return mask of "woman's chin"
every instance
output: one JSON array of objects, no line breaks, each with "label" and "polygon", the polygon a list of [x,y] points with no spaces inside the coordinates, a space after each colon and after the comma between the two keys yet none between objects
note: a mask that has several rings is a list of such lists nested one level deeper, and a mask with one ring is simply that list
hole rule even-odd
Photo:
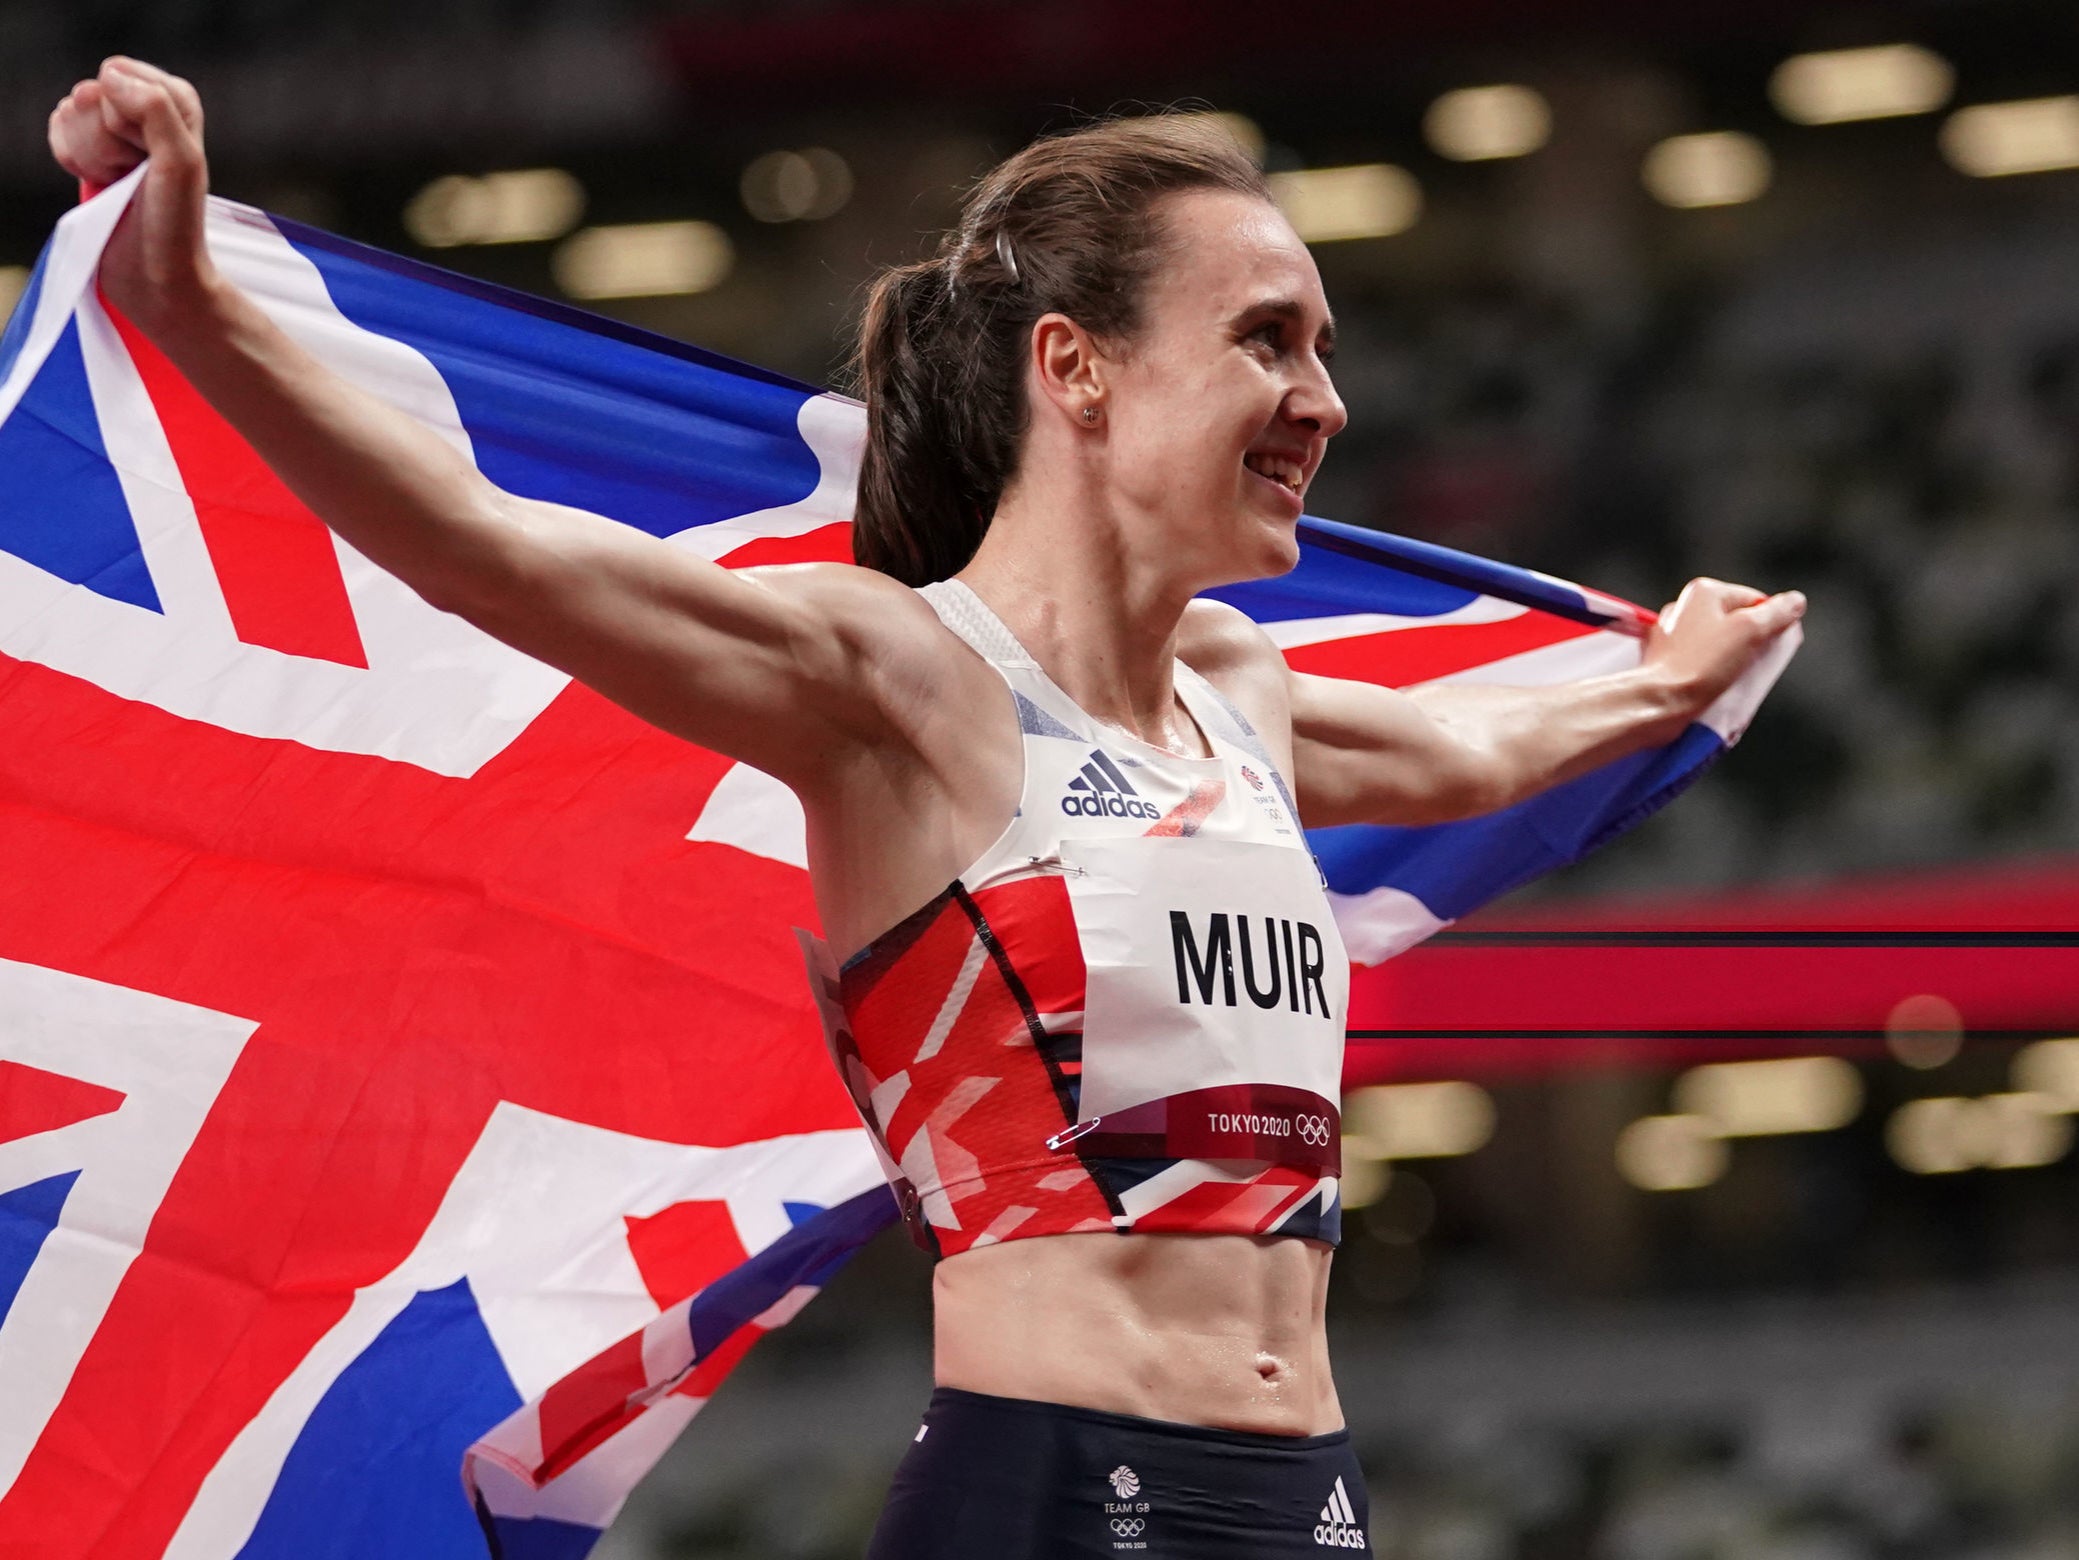
[{"label": "woman's chin", "polygon": [[1224,583],[1239,583],[1251,580],[1278,577],[1290,572],[1299,560],[1300,552],[1296,524],[1288,521],[1272,525],[1252,527],[1249,535],[1252,546],[1237,550]]},{"label": "woman's chin", "polygon": [[1263,543],[1261,550],[1267,560],[1258,577],[1278,575],[1288,572],[1297,564],[1300,554],[1298,534],[1298,521],[1304,509],[1296,498],[1287,513],[1280,515],[1262,531]]},{"label": "woman's chin", "polygon": [[1280,576],[1290,572],[1300,560],[1300,549],[1296,528],[1289,528],[1276,538],[1273,546],[1267,550],[1266,564],[1255,577],[1263,578]]}]

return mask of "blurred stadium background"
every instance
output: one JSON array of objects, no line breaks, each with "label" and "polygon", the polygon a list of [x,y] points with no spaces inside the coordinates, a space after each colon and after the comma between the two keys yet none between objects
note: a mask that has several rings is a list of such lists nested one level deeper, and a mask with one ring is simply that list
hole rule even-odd
[{"label": "blurred stadium background", "polygon": [[[1670,812],[1502,915],[1708,919],[1718,904],[2032,903],[2036,924],[2079,925],[2079,11],[2066,0],[1871,0],[1864,4],[1450,0],[1247,7],[1227,0],[664,3],[639,0],[0,0],[0,306],[71,196],[42,151],[47,107],[106,52],[131,52],[192,75],[205,93],[218,189],[267,208],[823,382],[841,378],[848,327],[871,267],[915,254],[952,215],[963,182],[1037,132],[1114,108],[1187,102],[1257,148],[1321,264],[1344,331],[1337,376],[1353,416],[1313,495],[1316,512],[1473,549],[1655,602],[1699,571],[1812,595],[1808,645],[1737,756]],[[2046,1560],[2079,1556],[2079,1038],[1973,1022],[1977,1003],[1908,978],[1855,1030],[1786,1037],[1760,1061],[1700,1042],[1482,1054],[1472,1040],[1350,1100],[1352,1220],[1331,1301],[1345,1401],[1373,1482],[1375,1542],[1393,1560]],[[819,1560],[856,1554],[928,1385],[927,1266],[895,1239],[870,1251],[796,1325],[763,1346],[640,1495],[601,1552],[615,1560]]]}]

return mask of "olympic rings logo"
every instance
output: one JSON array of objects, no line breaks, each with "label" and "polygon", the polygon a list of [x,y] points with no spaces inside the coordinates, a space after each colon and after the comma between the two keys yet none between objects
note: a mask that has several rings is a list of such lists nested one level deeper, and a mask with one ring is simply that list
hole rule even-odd
[{"label": "olympic rings logo", "polygon": [[1144,1520],[1137,1517],[1132,1518],[1114,1517],[1110,1524],[1113,1532],[1120,1537],[1133,1537],[1138,1535],[1144,1530],[1145,1524]]},{"label": "olympic rings logo", "polygon": [[1330,1136],[1330,1125],[1327,1117],[1311,1115],[1301,1115],[1294,1118],[1298,1135],[1303,1142],[1312,1146],[1326,1146]]}]

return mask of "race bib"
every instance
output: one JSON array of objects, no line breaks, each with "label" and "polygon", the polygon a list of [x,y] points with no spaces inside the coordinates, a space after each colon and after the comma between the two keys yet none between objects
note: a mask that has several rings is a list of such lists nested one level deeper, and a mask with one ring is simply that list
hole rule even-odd
[{"label": "race bib", "polygon": [[1268,1159],[1333,1173],[1340,1139],[1338,1112],[1349,968],[1311,857],[1301,849],[1200,838],[1065,839],[1059,846],[1087,970],[1079,1121],[1054,1146],[1138,1157]]}]

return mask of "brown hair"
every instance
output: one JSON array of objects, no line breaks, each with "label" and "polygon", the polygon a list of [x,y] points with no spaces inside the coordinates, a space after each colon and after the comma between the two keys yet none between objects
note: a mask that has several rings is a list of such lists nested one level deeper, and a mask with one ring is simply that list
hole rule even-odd
[{"label": "brown hair", "polygon": [[968,194],[959,226],[942,238],[935,258],[883,271],[871,287],[860,331],[855,378],[868,408],[868,430],[853,536],[856,561],[914,586],[951,576],[971,559],[1016,468],[1027,417],[1024,376],[1032,326],[1043,314],[1059,311],[1102,339],[1126,341],[1138,330],[1144,283],[1160,257],[1162,237],[1153,207],[1163,195],[1203,187],[1270,198],[1262,173],[1229,134],[1194,115],[1160,115],[1106,120],[1037,141],[995,168]]}]

